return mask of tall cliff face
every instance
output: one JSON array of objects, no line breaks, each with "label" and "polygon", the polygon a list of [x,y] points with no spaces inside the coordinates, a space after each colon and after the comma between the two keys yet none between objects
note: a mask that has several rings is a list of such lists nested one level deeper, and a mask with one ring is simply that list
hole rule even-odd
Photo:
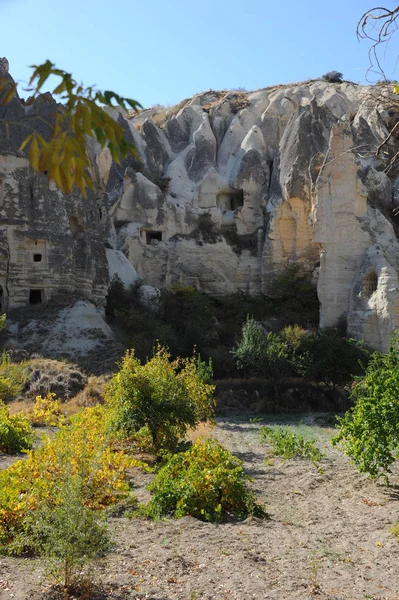
[{"label": "tall cliff face", "polygon": [[[39,129],[44,137],[48,131],[57,106],[50,94],[44,94],[32,105],[28,106],[17,97],[8,105],[0,107],[0,310],[8,309],[48,301],[54,294],[67,292],[91,299],[100,305],[104,305],[108,286],[108,273],[105,255],[104,240],[109,229],[108,215],[103,212],[95,193],[89,192],[87,199],[82,199],[78,193],[62,194],[45,174],[37,174],[30,168],[26,156],[18,150],[21,144],[32,128]],[[10,79],[4,59],[0,64],[0,74]]]},{"label": "tall cliff face", "polygon": [[[333,325],[342,315],[348,320],[349,332],[379,348],[387,348],[390,334],[399,324],[398,245],[394,210],[398,199],[395,162],[388,175],[383,172],[395,152],[396,140],[391,140],[377,159],[376,152],[394,118],[386,108],[390,100],[381,100],[381,88],[361,87],[351,83],[333,84],[317,81],[305,84],[270,88],[253,92],[206,92],[168,109],[152,109],[135,116],[116,114],[137,149],[137,159],[129,158],[121,167],[112,163],[108,152],[89,145],[97,191],[86,200],[58,193],[44,176],[33,176],[25,161],[13,148],[0,146],[0,186],[4,265],[1,284],[11,303],[24,303],[40,267],[48,290],[68,285],[74,290],[82,287],[87,297],[103,302],[107,280],[104,244],[114,269],[118,260],[125,271],[128,260],[145,283],[162,288],[185,283],[210,294],[221,295],[240,290],[252,294],[273,294],[274,276],[292,262],[298,262],[314,274],[321,304],[321,326]],[[46,266],[36,266],[31,244],[45,243]],[[12,110],[27,110],[17,99]]]},{"label": "tall cliff face", "polygon": [[305,85],[281,86],[251,93],[235,92],[210,92],[198,95],[167,111],[153,110],[127,120],[131,134],[139,151],[140,163],[120,173],[120,179],[106,180],[111,172],[104,155],[97,159],[108,196],[115,229],[110,239],[115,248],[123,251],[143,279],[155,286],[169,287],[179,283],[190,284],[207,293],[222,295],[239,290],[253,294],[273,294],[274,277],[289,263],[299,262],[318,279],[318,292],[321,305],[321,326],[330,326],[345,316],[351,333],[378,348],[386,349],[392,330],[399,326],[398,243],[396,234],[397,170],[394,162],[389,178],[384,171],[395,151],[395,140],[391,141],[377,159],[376,150],[386,136],[394,118],[387,109],[389,98],[384,90],[347,83],[338,84],[316,81]]}]

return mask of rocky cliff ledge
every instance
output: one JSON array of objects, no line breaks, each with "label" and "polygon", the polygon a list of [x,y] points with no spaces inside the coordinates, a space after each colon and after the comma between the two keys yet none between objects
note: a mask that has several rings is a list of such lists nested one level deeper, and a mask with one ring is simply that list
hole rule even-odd
[{"label": "rocky cliff ledge", "polygon": [[[341,316],[347,319],[349,332],[375,347],[386,349],[391,331],[399,326],[399,246],[396,233],[395,210],[399,202],[398,168],[394,162],[389,168],[397,143],[393,136],[377,157],[375,153],[395,121],[388,92],[379,86],[363,87],[350,83],[332,84],[319,80],[301,84],[271,87],[254,92],[205,92],[168,109],[152,109],[135,116],[117,114],[137,149],[138,159],[130,158],[120,167],[111,162],[109,153],[90,146],[96,190],[87,200],[60,194],[44,176],[33,175],[15,146],[0,139],[0,285],[10,306],[28,302],[38,285],[47,299],[55,289],[67,286],[101,304],[105,298],[107,282],[106,255],[114,272],[123,271],[124,278],[135,280],[134,269],[147,284],[161,288],[186,283],[214,296],[240,291],[251,294],[273,294],[274,277],[289,263],[298,262],[313,274],[321,305],[321,326],[334,325]],[[0,118],[7,117],[7,110],[27,114],[22,101],[15,99],[10,107],[0,109]]]}]

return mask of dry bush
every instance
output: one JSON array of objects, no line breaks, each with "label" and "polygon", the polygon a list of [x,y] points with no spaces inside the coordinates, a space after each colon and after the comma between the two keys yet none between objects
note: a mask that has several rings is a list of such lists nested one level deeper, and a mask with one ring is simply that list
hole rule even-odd
[{"label": "dry bush", "polygon": [[48,392],[56,393],[57,398],[64,401],[75,395],[84,388],[87,383],[88,378],[76,365],[61,361],[44,358],[38,358],[27,361],[25,369],[27,375],[27,379],[22,394],[25,398],[29,398],[34,399],[38,396],[46,396]]},{"label": "dry bush", "polygon": [[79,407],[91,407],[100,404],[104,404],[104,392],[105,386],[109,380],[110,376],[103,375],[101,376],[95,376],[89,377],[87,384],[73,399],[73,402]]}]

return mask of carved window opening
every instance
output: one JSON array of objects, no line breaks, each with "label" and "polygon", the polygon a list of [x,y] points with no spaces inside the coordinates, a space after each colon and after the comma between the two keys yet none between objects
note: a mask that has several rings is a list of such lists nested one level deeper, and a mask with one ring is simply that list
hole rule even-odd
[{"label": "carved window opening", "polygon": [[232,191],[222,192],[218,194],[217,199],[217,205],[223,212],[236,210],[244,205],[244,195],[243,190]]},{"label": "carved window opening", "polygon": [[160,231],[146,231],[146,241],[147,245],[157,245],[161,240],[162,242],[162,232]]},{"label": "carved window opening", "polygon": [[366,297],[371,297],[373,293],[377,290],[378,284],[378,278],[376,273],[372,272],[367,275],[364,280],[363,285],[363,291]]},{"label": "carved window opening", "polygon": [[0,284],[0,312],[3,313],[5,309],[4,294],[3,288]]},{"label": "carved window opening", "polygon": [[37,262],[42,262],[42,254],[40,253],[36,253],[34,254],[33,255],[33,262],[39,263]]},{"label": "carved window opening", "polygon": [[41,304],[42,302],[42,291],[38,289],[31,289],[29,295],[29,304],[35,305],[36,304]]}]

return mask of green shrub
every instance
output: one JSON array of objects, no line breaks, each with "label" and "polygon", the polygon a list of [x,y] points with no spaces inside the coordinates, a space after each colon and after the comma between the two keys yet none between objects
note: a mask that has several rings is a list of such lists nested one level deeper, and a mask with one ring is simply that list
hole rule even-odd
[{"label": "green shrub", "polygon": [[[118,328],[127,348],[134,348],[136,356],[143,362],[151,355],[155,342],[168,347],[173,357],[192,355],[194,345],[202,355],[213,359],[215,371],[218,377],[237,375],[232,356],[229,351],[238,338],[247,314],[251,314],[260,319],[264,317],[265,309],[265,300],[263,296],[252,297],[239,293],[221,298],[217,298],[198,292],[194,287],[187,285],[175,285],[171,291],[163,291],[157,302],[156,310],[143,306],[134,292],[124,290],[122,282],[115,279],[111,285],[108,298],[107,312],[114,325]],[[221,359],[218,354],[220,348]]]},{"label": "green shrub", "polygon": [[243,469],[242,462],[214,440],[203,440],[199,439],[188,451],[174,455],[169,460],[160,470],[155,479],[147,488],[155,494],[145,508],[145,514],[153,518],[172,515],[178,518],[188,515],[207,521],[219,521],[230,514],[243,519],[252,514],[262,514],[262,507],[257,503],[253,494],[247,487],[247,483],[250,479]]},{"label": "green shrub", "polygon": [[168,347],[174,356],[180,355],[186,351],[187,345],[182,336],[174,328],[171,323],[167,323],[158,314],[148,308],[136,305],[116,311],[115,316],[118,324],[125,339],[127,347],[134,348],[137,357],[144,361],[151,355],[156,342]]},{"label": "green shrub", "polygon": [[330,83],[342,83],[343,81],[343,75],[341,72],[335,71],[325,73],[322,77],[322,79]]},{"label": "green shrub", "polygon": [[122,309],[127,306],[131,302],[131,298],[132,294],[126,289],[124,284],[120,277],[116,273],[112,279],[109,286],[108,290],[107,301],[107,312],[110,314],[115,314],[116,311]]},{"label": "green shrub", "polygon": [[276,315],[287,324],[297,323],[304,327],[317,326],[319,322],[319,302],[316,287],[312,281],[312,277],[310,272],[305,270],[301,264],[290,264],[277,275],[273,282],[272,289],[273,293],[267,300],[267,304],[269,312]]},{"label": "green shrub", "polygon": [[363,376],[357,378],[351,395],[354,405],[339,421],[339,433],[331,440],[335,446],[338,442],[360,472],[366,473],[372,477],[383,477],[388,481],[388,475],[391,471],[390,466],[399,458],[399,336],[396,332],[392,339],[388,354],[374,353]]},{"label": "green shrub", "polygon": [[13,454],[28,450],[32,447],[33,441],[33,432],[28,418],[22,414],[10,415],[8,407],[0,401],[0,451],[6,453]]},{"label": "green shrub", "polygon": [[287,326],[280,332],[280,336],[286,343],[288,347],[290,354],[293,355],[299,353],[302,345],[306,337],[306,332],[303,328],[296,324]]},{"label": "green shrub", "polygon": [[20,395],[27,380],[26,363],[13,363],[7,352],[3,351],[0,364],[0,399],[7,401],[11,400]]},{"label": "green shrub", "polygon": [[335,392],[337,386],[344,386],[351,382],[354,376],[363,374],[369,358],[369,352],[364,343],[350,338],[342,337],[335,328],[327,328],[318,331],[317,333],[304,338],[296,357],[295,362],[296,369],[301,375],[310,380],[323,382]]},{"label": "green shrub", "polygon": [[184,347],[185,353],[191,353],[194,346],[212,345],[217,339],[217,333],[215,329],[214,317],[215,313],[214,302],[210,296],[199,292],[191,286],[175,286],[171,292],[167,292],[163,293],[161,312],[163,318],[177,333],[184,342]]},{"label": "green shrub", "polygon": [[169,352],[164,348],[158,346],[153,356],[146,364],[142,365],[135,355],[133,350],[127,352],[123,358],[120,371],[112,378],[106,390],[105,396],[111,412],[111,427],[125,435],[130,435],[147,426],[151,434],[155,451],[162,449],[175,449],[180,439],[184,437],[188,428],[196,426],[200,420],[211,418],[213,414],[214,403],[213,396],[214,386],[204,382],[198,370],[196,358],[171,360]]},{"label": "green shrub", "polygon": [[0,553],[17,554],[32,549],[32,544],[38,541],[28,535],[36,516],[43,508],[46,512],[42,519],[61,519],[62,515],[48,514],[47,510],[62,508],[65,501],[64,494],[75,493],[75,485],[79,484],[81,492],[81,502],[89,509],[99,511],[130,496],[130,489],[125,470],[132,466],[138,466],[138,462],[113,446],[106,430],[107,424],[105,408],[98,406],[93,408],[87,408],[71,418],[70,425],[61,427],[54,439],[46,437],[39,449],[30,451],[26,460],[19,460],[6,469],[0,471]]},{"label": "green shrub", "polygon": [[70,452],[58,455],[57,500],[56,504],[51,500],[42,503],[37,511],[27,517],[24,526],[25,533],[21,538],[26,546],[42,557],[48,577],[62,585],[66,594],[70,592],[72,587],[81,577],[83,568],[96,558],[103,555],[111,547],[107,532],[106,522],[102,513],[97,513],[87,505],[86,490],[87,483],[85,475],[93,467],[83,459],[80,471],[74,472],[71,462],[74,458],[74,451],[70,448]]},{"label": "green shrub", "polygon": [[281,428],[274,430],[269,427],[262,427],[262,441],[270,443],[274,449],[274,454],[281,457],[285,460],[297,457],[306,458],[316,465],[319,463],[324,456],[316,445],[315,440],[311,440],[305,441],[302,435],[291,432],[287,429]]},{"label": "green shrub", "polygon": [[253,376],[261,376],[269,379],[273,387],[276,398],[280,397],[283,385],[288,377],[291,373],[291,367],[289,361],[289,347],[285,340],[277,334],[271,332],[265,333],[260,324],[256,322],[253,318],[248,317],[246,322],[243,327],[241,339],[232,353],[236,361],[237,368],[247,374]]}]

